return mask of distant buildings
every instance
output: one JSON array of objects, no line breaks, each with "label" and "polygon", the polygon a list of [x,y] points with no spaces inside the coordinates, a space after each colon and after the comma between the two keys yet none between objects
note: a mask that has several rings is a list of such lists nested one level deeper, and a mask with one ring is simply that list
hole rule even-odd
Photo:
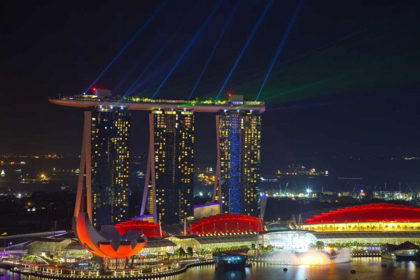
[{"label": "distant buildings", "polygon": [[[217,115],[216,120],[218,128],[218,168],[217,172],[220,179],[218,196],[221,190],[223,209],[223,213],[234,213],[257,217],[260,212],[259,188],[260,180],[261,132],[261,114],[249,111],[236,111],[225,111]],[[220,198],[216,196],[215,200],[219,200]]]},{"label": "distant buildings", "polygon": [[92,111],[91,116],[91,135],[92,199],[93,225],[96,227],[121,222],[127,220],[128,216],[129,174],[129,142],[131,113],[123,109],[117,109],[109,110],[101,109]]}]

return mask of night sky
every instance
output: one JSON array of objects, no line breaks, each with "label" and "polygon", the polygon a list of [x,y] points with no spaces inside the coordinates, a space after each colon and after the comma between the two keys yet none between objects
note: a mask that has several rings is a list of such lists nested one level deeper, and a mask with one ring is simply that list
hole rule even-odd
[{"label": "night sky", "polygon": [[[262,169],[275,165],[279,158],[296,158],[311,156],[328,157],[336,155],[349,156],[420,156],[420,94],[420,24],[419,1],[309,1],[304,1],[259,99],[267,103],[267,111],[263,116]],[[17,1],[0,2],[1,37],[0,42],[0,92],[2,100],[0,112],[0,153],[35,154],[50,152],[79,154],[81,142],[83,110],[57,106],[48,102],[48,98],[82,93],[89,87],[163,2],[157,1]],[[216,7],[217,1],[169,1],[163,7],[94,86],[111,89],[117,95],[123,95],[141,73],[146,69],[131,95],[152,97],[207,18]],[[249,100],[255,99],[275,54],[299,1],[273,1],[222,93],[223,99],[228,91],[243,95]],[[243,48],[257,21],[269,1],[243,1],[239,4],[192,97],[208,98],[216,96]],[[157,94],[156,98],[186,99],[190,94],[237,2],[224,0],[166,82]],[[215,142],[214,115],[196,114],[196,152],[199,163],[214,164]],[[143,154],[147,146],[147,127],[146,112],[134,112],[133,117],[132,151]]]}]

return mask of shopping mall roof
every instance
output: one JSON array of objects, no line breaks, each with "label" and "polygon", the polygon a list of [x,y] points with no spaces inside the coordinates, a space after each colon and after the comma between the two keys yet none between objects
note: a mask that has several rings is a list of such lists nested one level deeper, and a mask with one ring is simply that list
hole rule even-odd
[{"label": "shopping mall roof", "polygon": [[191,231],[196,234],[215,233],[227,233],[252,232],[258,232],[263,230],[263,221],[259,218],[249,216],[245,215],[228,213],[224,213],[222,214],[214,215],[206,217],[194,222],[191,226]]},{"label": "shopping mall roof", "polygon": [[420,232],[335,232],[331,233],[321,232],[311,232],[317,239],[347,239],[382,238],[387,238],[391,239],[400,238],[420,238]]},{"label": "shopping mall roof", "polygon": [[78,242],[73,242],[71,243],[65,247],[65,250],[85,250],[85,248]]},{"label": "shopping mall roof", "polygon": [[173,242],[169,240],[165,239],[149,239],[148,242],[144,248],[151,248],[168,247],[176,247],[177,245]]},{"label": "shopping mall roof", "polygon": [[224,243],[245,242],[253,242],[257,241],[257,235],[253,234],[255,235],[241,235],[225,236],[205,237],[196,237],[195,239],[201,244],[211,244]]},{"label": "shopping mall roof", "polygon": [[395,221],[420,221],[420,208],[416,208],[412,207],[386,203],[380,203],[376,204],[372,204],[355,206],[336,209],[317,214],[313,214],[312,217],[304,215],[303,221],[309,224],[356,222],[372,222]]}]

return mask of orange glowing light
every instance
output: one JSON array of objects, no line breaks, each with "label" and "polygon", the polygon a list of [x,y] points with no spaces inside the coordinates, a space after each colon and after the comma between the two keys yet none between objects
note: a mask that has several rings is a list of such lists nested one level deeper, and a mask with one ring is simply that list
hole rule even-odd
[{"label": "orange glowing light", "polygon": [[[116,240],[108,240],[97,231],[92,225],[86,213],[81,212],[73,221],[73,229],[77,238],[84,248],[93,254],[100,257],[116,258],[121,259],[130,257],[138,253],[143,249],[147,242],[147,237],[141,237],[137,232],[137,237],[131,240],[125,241],[120,238],[126,238],[121,236]],[[133,236],[133,232],[131,232],[131,236]],[[130,232],[126,235],[129,236]]]}]

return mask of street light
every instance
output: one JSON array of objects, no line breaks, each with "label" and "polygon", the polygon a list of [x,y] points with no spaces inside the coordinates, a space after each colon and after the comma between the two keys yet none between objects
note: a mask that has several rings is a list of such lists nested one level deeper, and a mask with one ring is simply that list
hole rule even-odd
[{"label": "street light", "polygon": [[312,190],[308,188],[307,187],[306,191],[309,198],[310,194],[311,192],[312,194]]}]

